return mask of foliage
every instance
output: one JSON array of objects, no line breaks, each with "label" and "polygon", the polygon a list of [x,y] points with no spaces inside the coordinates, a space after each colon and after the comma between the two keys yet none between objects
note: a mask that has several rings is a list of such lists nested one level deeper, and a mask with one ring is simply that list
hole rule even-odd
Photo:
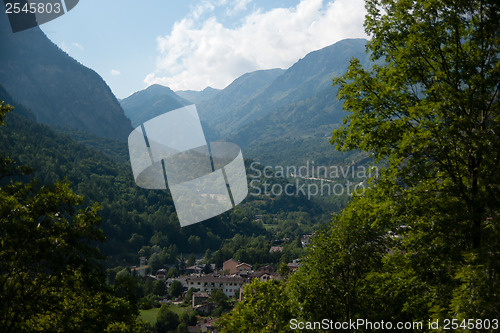
[{"label": "foliage", "polygon": [[[332,142],[341,150],[358,149],[374,153],[377,159],[389,162],[374,190],[363,200],[357,200],[349,210],[373,208],[366,218],[366,222],[393,234],[399,233],[400,241],[391,251],[394,255],[385,255],[383,271],[372,274],[373,282],[388,283],[396,281],[402,296],[404,288],[418,293],[401,304],[393,301],[392,306],[404,306],[401,316],[412,314],[413,319],[437,318],[464,318],[499,315],[497,298],[499,287],[496,281],[500,267],[499,236],[500,179],[497,172],[500,155],[500,105],[498,100],[500,72],[499,52],[500,44],[500,14],[498,1],[445,2],[439,1],[388,1],[368,0],[367,4],[366,31],[374,37],[368,46],[376,65],[368,72],[354,59],[345,75],[335,80],[348,115],[344,121],[345,125],[334,132]],[[393,293],[379,285],[377,290],[386,296],[386,305],[390,306]],[[396,316],[396,307],[388,312]]]},{"label": "foliage", "polygon": [[256,279],[244,287],[244,300],[240,303],[229,313],[224,315],[218,320],[216,325],[222,333],[227,332],[292,332],[289,328],[289,320],[294,318],[290,311],[288,294],[286,293],[284,283],[276,280],[261,283]]},{"label": "foliage", "polygon": [[228,302],[228,298],[224,292],[220,289],[213,289],[210,295],[210,300],[216,304],[223,309],[227,309],[229,306]]},{"label": "foliage", "polygon": [[219,262],[221,268],[224,261],[232,258],[252,265],[259,266],[270,264],[277,266],[279,262],[285,261],[289,262],[294,259],[298,258],[305,254],[305,250],[303,249],[299,238],[292,241],[288,240],[286,243],[282,243],[283,251],[279,252],[270,253],[270,247],[275,244],[262,236],[256,237],[248,237],[238,234],[231,239],[227,240],[221,248],[214,253],[213,258],[214,262]]},{"label": "foliage", "polygon": [[163,304],[158,313],[156,325],[156,329],[158,333],[166,333],[169,331],[176,329],[180,322],[179,317],[176,313],[169,309],[168,305]]},{"label": "foliage", "polygon": [[[203,223],[183,228],[179,224],[171,197],[167,191],[150,191],[139,188],[135,185],[129,164],[121,161],[128,161],[126,143],[94,137],[88,134],[83,137],[85,145],[77,143],[66,135],[58,134],[46,126],[34,122],[14,112],[7,116],[8,126],[0,128],[0,153],[10,156],[21,164],[34,166],[33,175],[43,186],[66,180],[70,182],[72,190],[84,196],[83,204],[89,206],[98,201],[102,208],[99,212],[102,228],[107,237],[107,242],[99,245],[103,254],[108,256],[107,264],[113,267],[125,263],[138,262],[138,257],[143,255],[149,258],[153,254],[152,247],[159,246],[160,257],[158,261],[158,269],[167,263],[174,263],[177,255],[181,252],[193,252],[188,241],[190,235],[199,240],[198,248],[202,249],[211,248],[215,250],[220,247],[223,239],[233,237],[237,232],[249,235],[266,234],[265,228],[252,220],[240,221],[231,211]],[[96,150],[109,145],[116,151],[111,158]]]},{"label": "foliage", "polygon": [[366,303],[358,300],[368,298],[365,275],[380,266],[380,258],[385,249],[385,243],[383,235],[377,229],[366,223],[366,211],[370,211],[368,205],[365,210],[344,210],[341,216],[336,216],[331,226],[327,229],[317,234],[313,239],[308,252],[297,272],[291,274],[287,287],[290,291],[291,303],[305,320],[315,320],[320,321],[325,318],[333,319],[339,321],[348,321],[352,319],[366,319],[366,309],[361,305]]},{"label": "foliage", "polygon": [[188,267],[193,266],[195,264],[196,258],[194,253],[191,253],[187,260],[186,265]]},{"label": "foliage", "polygon": [[197,290],[197,289],[192,287],[187,291],[186,296],[183,303],[191,305],[192,303],[192,294],[198,291]]},{"label": "foliage", "polygon": [[213,272],[211,264],[205,264],[204,268],[203,269],[203,273],[205,274],[209,274]]},{"label": "foliage", "polygon": [[184,311],[186,312],[182,312],[180,316],[180,321],[188,326],[192,326],[196,325],[197,321],[196,313],[193,311]]},{"label": "foliage", "polygon": [[177,280],[173,280],[170,286],[169,291],[170,295],[172,298],[176,298],[182,295],[183,291],[183,287],[181,282]]},{"label": "foliage", "polygon": [[159,296],[165,296],[167,293],[167,289],[165,281],[161,280],[156,281],[154,287],[154,294],[158,295]]},{"label": "foliage", "polygon": [[[82,209],[83,199],[71,191],[69,183],[59,182],[52,185],[40,186],[23,174],[24,169],[13,162],[0,156],[1,174],[0,203],[0,325],[4,332],[28,332],[35,331],[66,332],[103,331],[121,327],[123,332],[138,329],[136,325],[137,309],[133,301],[127,297],[121,298],[114,296],[112,291],[105,283],[105,276],[99,262],[102,258],[94,243],[104,240],[103,231],[99,229],[98,204]],[[0,102],[0,122],[2,122],[9,107]]]}]

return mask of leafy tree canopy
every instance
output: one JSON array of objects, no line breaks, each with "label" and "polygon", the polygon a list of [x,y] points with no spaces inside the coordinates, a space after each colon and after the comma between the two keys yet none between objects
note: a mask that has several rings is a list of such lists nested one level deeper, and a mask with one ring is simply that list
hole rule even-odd
[{"label": "leafy tree canopy", "polygon": [[415,316],[427,309],[426,315],[460,318],[498,316],[498,297],[494,300],[500,289],[497,276],[500,268],[499,238],[500,177],[498,170],[500,155],[500,105],[498,100],[500,76],[500,5],[495,1],[402,1],[368,0],[365,26],[372,39],[368,47],[375,65],[369,70],[365,69],[354,59],[345,75],[334,80],[348,114],[344,121],[345,126],[333,132],[332,143],[340,150],[358,149],[371,152],[379,159],[387,160],[388,166],[365,199],[356,201],[342,214],[345,221],[352,210],[371,209],[364,220],[367,225],[376,228],[382,227],[400,240],[391,251],[397,255],[384,255],[386,264],[374,281],[393,281],[391,273],[404,272],[408,275],[401,287],[419,288],[419,299],[428,301],[425,306],[412,297],[402,305]]},{"label": "leafy tree canopy", "polygon": [[[0,326],[3,332],[28,332],[39,331],[62,332],[80,332],[114,330],[119,327],[121,331],[141,331],[136,323],[137,311],[135,304],[127,299],[114,296],[110,287],[106,285],[104,272],[99,262],[102,258],[94,243],[105,239],[103,233],[99,228],[98,204],[81,209],[82,198],[71,191],[68,183],[60,182],[52,185],[40,186],[34,181],[26,181],[25,168],[20,167],[10,160],[0,156],[0,260]],[[0,123],[11,108],[0,101]]]},{"label": "leafy tree canopy", "polygon": [[171,297],[175,298],[181,296],[183,292],[183,287],[181,282],[177,280],[173,280],[170,286],[169,292],[170,292]]}]

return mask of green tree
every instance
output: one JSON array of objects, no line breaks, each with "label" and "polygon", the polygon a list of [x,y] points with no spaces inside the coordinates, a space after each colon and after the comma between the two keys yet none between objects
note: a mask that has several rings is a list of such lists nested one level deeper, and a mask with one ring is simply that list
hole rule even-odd
[{"label": "green tree", "polygon": [[240,303],[230,312],[224,315],[218,320],[216,325],[222,333],[243,332],[292,332],[289,321],[296,316],[290,310],[290,305],[288,295],[285,289],[284,283],[276,280],[272,280],[265,282],[260,282],[256,279],[244,287],[244,300]]},{"label": "green tree", "polygon": [[177,333],[186,333],[190,332],[188,330],[188,325],[183,322],[182,322],[178,325],[177,329]]},{"label": "green tree", "polygon": [[148,278],[149,279],[145,279],[143,287],[143,293],[144,295],[148,295],[152,293],[153,293],[154,289],[154,285],[152,280]]},{"label": "green tree", "polygon": [[187,260],[186,265],[188,267],[193,266],[195,264],[196,258],[194,253],[191,253]]},{"label": "green tree", "polygon": [[215,251],[212,257],[213,261],[216,266],[217,269],[222,269],[224,261],[224,257],[222,252],[220,250],[216,250],[218,251]]},{"label": "green tree", "polygon": [[223,308],[221,309],[225,309],[229,307],[227,295],[220,289],[213,289],[210,295],[210,300],[215,303],[217,304],[217,306]]},{"label": "green tree", "polygon": [[[102,258],[94,243],[104,240],[103,231],[98,227],[100,220],[98,215],[99,205],[95,204],[86,208],[81,206],[83,198],[72,192],[68,183],[60,182],[52,185],[40,186],[34,181],[26,182],[25,167],[21,167],[9,159],[0,155],[0,326],[3,332],[31,332],[36,331],[59,332],[71,332],[106,331],[119,327],[124,331],[141,331],[136,325],[137,307],[128,299],[115,297],[110,287],[106,285],[106,275],[99,262]],[[0,101],[0,124],[3,124],[4,116],[11,108]]]},{"label": "green tree", "polygon": [[[360,150],[371,153],[386,164],[372,190],[367,191],[365,200],[355,200],[343,214],[362,209],[373,208],[365,218],[365,224],[384,229],[397,237],[398,241],[384,259],[385,266],[370,276],[388,307],[393,299],[402,299],[406,289],[419,293],[401,303],[395,302],[387,314],[397,314],[396,307],[403,306],[402,315],[413,313],[414,320],[432,316],[444,318],[498,317],[500,313],[499,293],[500,247],[500,176],[498,170],[500,155],[500,108],[499,101],[500,63],[500,4],[496,1],[403,1],[367,0],[366,31],[372,38],[367,47],[375,64],[370,70],[362,68],[357,60],[353,59],[345,75],[333,81],[339,86],[339,98],[344,99],[344,108],[348,113],[343,126],[333,132],[332,143],[340,150]],[[383,287],[388,283],[397,283],[396,293]]]},{"label": "green tree", "polygon": [[157,280],[154,287],[154,294],[158,295],[159,296],[165,296],[167,293],[167,289],[165,281],[161,280]]},{"label": "green tree", "polygon": [[192,302],[192,294],[196,292],[196,289],[192,287],[187,291],[184,301],[187,304],[191,304]]},{"label": "green tree", "polygon": [[213,270],[211,264],[207,264],[209,263],[205,264],[204,268],[203,269],[203,273],[205,274],[209,274],[213,272]]},{"label": "green tree", "polygon": [[172,266],[174,267],[171,267],[168,271],[166,275],[167,278],[174,278],[180,275],[179,272],[179,271],[176,266]]},{"label": "green tree", "polygon": [[116,277],[115,284],[114,283],[115,295],[121,298],[125,298],[131,302],[132,304],[136,304],[140,296],[141,291],[140,290],[137,279],[131,275],[127,274],[121,275],[118,273]]},{"label": "green tree", "polygon": [[169,293],[170,291],[170,295],[172,298],[176,298],[182,295],[184,289],[180,281],[176,280],[173,280],[170,286]]},{"label": "green tree", "polygon": [[152,274],[156,274],[157,271],[163,267],[164,261],[163,257],[161,253],[153,253],[150,258],[149,257],[148,263],[151,269],[152,273]]},{"label": "green tree", "polygon": [[[299,269],[289,277],[287,287],[290,292],[291,303],[303,319],[321,321],[324,317],[338,321],[347,321],[360,318],[365,320],[372,302],[366,302],[372,295],[367,289],[366,275],[380,266],[382,255],[387,249],[384,234],[365,222],[365,210],[345,210],[341,216],[336,216],[330,228],[318,233],[313,239],[307,255],[301,262]],[[365,206],[368,211],[370,206]],[[368,309],[364,306],[368,303]]]},{"label": "green tree", "polygon": [[191,311],[184,311],[180,316],[180,321],[188,326],[192,326],[196,325],[197,319],[196,314],[194,311],[190,310]]},{"label": "green tree", "polygon": [[166,333],[170,331],[176,330],[179,324],[179,317],[176,313],[169,309],[168,305],[164,304],[161,307],[158,313],[156,327],[158,333]]},{"label": "green tree", "polygon": [[205,252],[204,259],[205,264],[207,264],[211,263],[212,257],[212,251],[209,249],[208,248]]}]

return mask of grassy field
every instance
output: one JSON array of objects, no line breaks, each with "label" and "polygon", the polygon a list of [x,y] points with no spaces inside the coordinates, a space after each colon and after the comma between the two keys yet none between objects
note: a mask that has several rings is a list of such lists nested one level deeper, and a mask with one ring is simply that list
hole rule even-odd
[{"label": "grassy field", "polygon": [[140,312],[140,318],[145,321],[149,323],[154,325],[156,323],[156,319],[159,311],[159,308],[151,308],[153,309],[143,310],[139,310]]},{"label": "grassy field", "polygon": [[[160,308],[151,308],[153,309],[144,310],[140,310],[140,317],[141,319],[154,325],[156,323],[156,319]],[[175,313],[180,316],[183,312],[189,311],[191,307],[189,306],[185,306],[185,307],[178,305],[169,305],[169,309]]]}]

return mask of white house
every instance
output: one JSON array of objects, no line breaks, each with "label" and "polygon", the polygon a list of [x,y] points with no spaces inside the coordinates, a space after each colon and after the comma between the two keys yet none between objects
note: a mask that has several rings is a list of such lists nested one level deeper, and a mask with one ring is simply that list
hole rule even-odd
[{"label": "white house", "polygon": [[210,292],[215,289],[220,289],[229,297],[233,297],[243,286],[246,282],[246,279],[238,276],[201,276],[189,277],[186,281],[187,289],[194,288],[202,292]]}]

